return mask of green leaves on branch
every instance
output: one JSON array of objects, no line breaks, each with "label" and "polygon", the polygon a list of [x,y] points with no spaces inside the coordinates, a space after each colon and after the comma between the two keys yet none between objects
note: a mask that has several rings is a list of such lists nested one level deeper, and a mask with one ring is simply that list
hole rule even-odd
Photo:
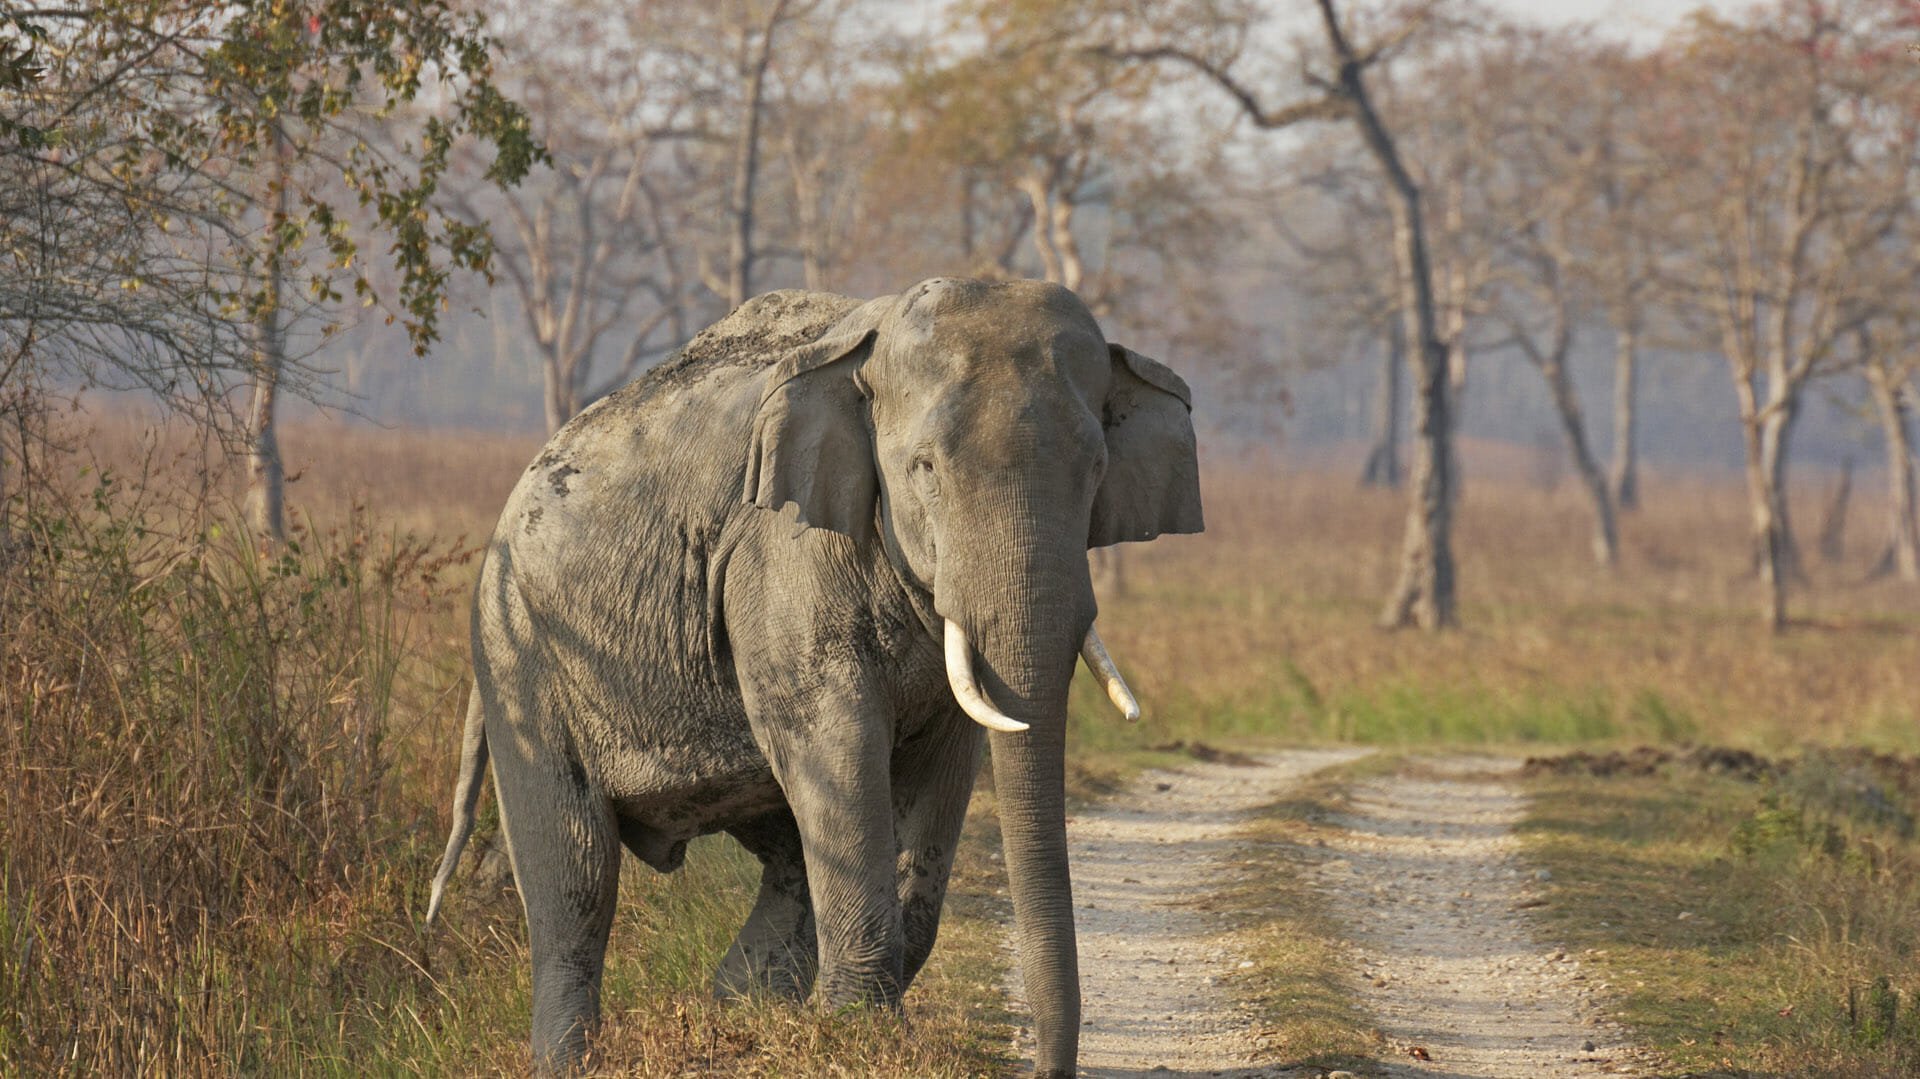
[{"label": "green leaves on branch", "polygon": [[[76,6],[0,15],[0,164],[10,180],[40,185],[44,205],[69,215],[108,201],[142,227],[125,241],[132,282],[161,265],[177,275],[184,256],[204,270],[198,306],[209,317],[238,324],[301,295],[311,304],[334,304],[348,290],[365,304],[385,304],[421,353],[435,340],[450,278],[458,270],[488,272],[492,250],[487,230],[454,220],[439,210],[436,196],[448,170],[477,150],[487,181],[516,184],[543,155],[524,112],[494,85],[494,41],[452,0],[228,0],[91,0]],[[217,333],[208,333],[199,363],[223,367]],[[385,267],[376,271],[364,252],[377,239]],[[269,284],[280,273],[289,277],[284,295]]]}]

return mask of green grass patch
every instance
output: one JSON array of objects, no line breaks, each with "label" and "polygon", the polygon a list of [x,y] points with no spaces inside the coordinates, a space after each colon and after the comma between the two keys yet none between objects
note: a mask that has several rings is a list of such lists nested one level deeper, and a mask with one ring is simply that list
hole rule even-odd
[{"label": "green grass patch", "polygon": [[1651,686],[1622,692],[1598,685],[1541,688],[1385,680],[1363,686],[1322,691],[1295,664],[1282,663],[1273,683],[1227,697],[1211,698],[1180,688],[1137,725],[1116,718],[1092,678],[1075,682],[1071,714],[1076,756],[1121,758],[1173,741],[1198,739],[1225,743],[1358,744],[1394,747],[1450,746],[1555,746],[1641,741],[1668,744],[1694,739],[1701,731],[1691,713]]}]

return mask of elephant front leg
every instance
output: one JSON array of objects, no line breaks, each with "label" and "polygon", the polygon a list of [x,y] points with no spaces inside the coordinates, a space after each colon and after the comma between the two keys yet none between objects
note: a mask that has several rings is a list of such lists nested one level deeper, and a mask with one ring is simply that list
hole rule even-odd
[{"label": "elephant front leg", "polygon": [[903,930],[893,871],[897,852],[889,770],[891,721],[848,700],[808,718],[797,730],[771,739],[770,761],[791,806],[803,847],[808,887],[816,924],[819,959],[816,993],[828,1007],[868,1004],[897,1007],[903,988]]},{"label": "elephant front leg", "polygon": [[762,878],[754,909],[715,973],[714,994],[726,999],[765,993],[796,1001],[804,1000],[813,986],[818,966],[816,932],[800,837],[792,812],[782,809],[728,831],[762,863]]},{"label": "elephant front leg", "polygon": [[896,768],[895,799],[899,848],[896,877],[904,934],[903,988],[910,985],[927,960],[936,940],[951,871],[979,765],[982,737],[979,728],[959,716],[939,736],[919,738],[902,749]]}]

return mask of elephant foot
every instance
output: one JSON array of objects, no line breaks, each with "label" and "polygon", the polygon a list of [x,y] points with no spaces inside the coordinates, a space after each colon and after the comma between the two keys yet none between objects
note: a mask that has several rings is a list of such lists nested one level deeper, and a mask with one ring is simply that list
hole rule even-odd
[{"label": "elephant foot", "polygon": [[801,957],[781,956],[785,961],[774,961],[776,957],[762,954],[758,956],[736,944],[715,971],[712,994],[718,999],[729,1001],[769,997],[794,1003],[804,1002],[812,987],[813,973],[811,965],[797,960]]},{"label": "elephant foot", "polygon": [[858,976],[842,973],[837,976],[823,976],[819,994],[822,1005],[830,1011],[839,1012],[873,1009],[882,1009],[897,1013],[902,1010],[903,990],[898,977],[888,974],[876,976]]}]

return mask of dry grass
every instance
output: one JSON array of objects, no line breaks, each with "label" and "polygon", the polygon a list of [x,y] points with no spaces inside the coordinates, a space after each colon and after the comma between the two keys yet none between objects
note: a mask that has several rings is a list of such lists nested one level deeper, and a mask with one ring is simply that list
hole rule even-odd
[{"label": "dry grass", "polygon": [[[1808,566],[1811,580],[1794,595],[1802,623],[1779,638],[1761,632],[1750,609],[1757,590],[1747,574],[1743,495],[1734,484],[1650,477],[1643,509],[1623,519],[1623,565],[1609,575],[1587,557],[1585,508],[1572,491],[1544,492],[1525,482],[1469,478],[1459,513],[1458,543],[1462,630],[1437,637],[1378,631],[1373,623],[1395,568],[1404,501],[1397,493],[1357,489],[1341,476],[1291,472],[1277,458],[1252,456],[1213,463],[1206,488],[1209,532],[1125,549],[1126,594],[1103,600],[1102,630],[1149,709],[1145,729],[1132,733],[1083,726],[1085,744],[1102,749],[1193,735],[1407,743],[1496,743],[1701,740],[1775,748],[1807,741],[1920,748],[1920,669],[1912,661],[1912,634],[1920,624],[1920,587],[1864,580],[1879,525],[1876,507],[1856,499],[1849,564]],[[1096,715],[1094,693],[1085,692],[1077,714]],[[1815,506],[1801,506],[1801,521],[1816,519]]]},{"label": "dry grass", "polygon": [[1312,1074],[1340,1068],[1370,1075],[1380,1044],[1378,1027],[1358,1006],[1351,981],[1356,965],[1327,900],[1308,879],[1309,867],[1325,858],[1326,822],[1345,808],[1352,783],[1359,778],[1393,771],[1401,762],[1391,755],[1376,755],[1316,773],[1295,787],[1287,798],[1262,808],[1238,834],[1243,844],[1236,879],[1219,897],[1220,909],[1234,913],[1233,952],[1247,956],[1253,965],[1235,971],[1227,980],[1228,991],[1256,1011],[1259,1060],[1281,1071],[1310,1069]]},{"label": "dry grass", "polygon": [[[32,507],[14,506],[0,555],[0,926],[0,1074],[466,1074],[524,1069],[528,992],[523,923],[517,900],[461,879],[441,930],[424,935],[417,921],[441,842],[466,676],[465,609],[473,565],[471,541],[420,540],[409,528],[485,533],[525,454],[478,438],[342,437],[330,471],[312,471],[291,488],[298,523],[286,552],[263,560],[235,525],[225,477],[203,475],[199,447],[149,443],[110,429],[91,444],[101,463],[35,490]],[[608,1020],[595,1064],[605,1074],[991,1074],[1003,1070],[1011,1036],[1001,1000],[996,871],[983,855],[963,862],[947,931],[902,1021],[881,1015],[819,1016],[774,1004],[722,1009],[707,998],[707,979],[749,906],[758,867],[729,839],[700,842],[682,871],[667,877],[629,866],[607,974]]]}]

